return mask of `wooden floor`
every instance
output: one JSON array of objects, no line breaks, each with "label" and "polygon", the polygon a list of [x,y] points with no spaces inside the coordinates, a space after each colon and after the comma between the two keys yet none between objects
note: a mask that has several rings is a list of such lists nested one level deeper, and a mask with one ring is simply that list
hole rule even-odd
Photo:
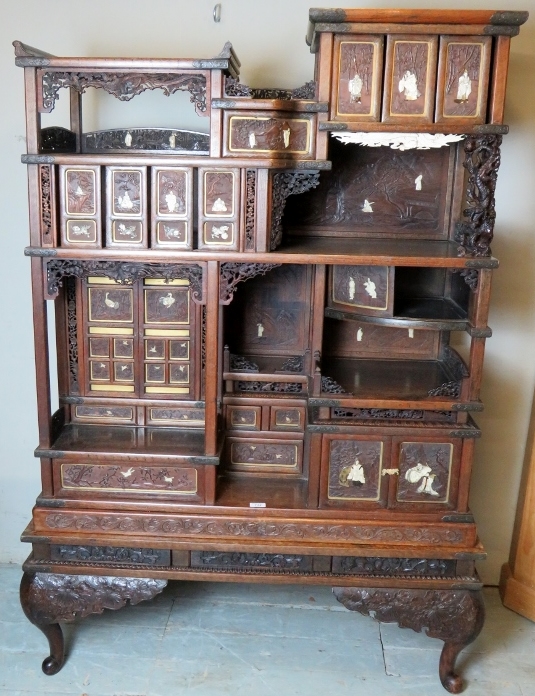
[{"label": "wooden floor", "polygon": [[[328,588],[202,583],[171,583],[167,590],[152,602],[88,618],[68,632],[68,661],[58,676],[45,677],[39,668],[45,653],[45,637],[24,618],[18,602],[19,567],[0,565],[0,694],[38,696],[45,694],[77,696],[220,696],[314,696],[327,693],[336,696],[446,696],[436,677],[440,642],[392,625],[380,625],[371,619],[349,612],[336,602]],[[486,589],[488,619],[479,640],[457,660],[467,681],[467,696],[535,696],[535,625],[501,606],[496,589]]]}]

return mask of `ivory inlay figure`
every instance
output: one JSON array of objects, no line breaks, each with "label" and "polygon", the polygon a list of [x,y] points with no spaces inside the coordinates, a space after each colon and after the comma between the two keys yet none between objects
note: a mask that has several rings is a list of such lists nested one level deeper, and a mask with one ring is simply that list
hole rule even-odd
[{"label": "ivory inlay figure", "polygon": [[415,178],[415,190],[420,191],[422,190],[422,183],[423,175],[421,174]]},{"label": "ivory inlay figure", "polygon": [[408,469],[405,474],[405,478],[409,483],[414,484],[421,482],[417,490],[418,493],[424,493],[433,496],[439,496],[439,493],[433,489],[433,484],[437,474],[432,474],[432,470],[429,465],[419,462],[416,465]]},{"label": "ivory inlay figure", "polygon": [[134,206],[134,205],[128,193],[128,191],[125,191],[124,195],[117,198],[118,203],[119,207],[125,210],[131,210]]},{"label": "ivory inlay figure", "polygon": [[416,74],[408,70],[405,72],[398,85],[399,91],[404,93],[404,97],[406,101],[415,101],[422,95],[418,89],[418,83]]},{"label": "ivory inlay figure", "polygon": [[349,280],[348,286],[349,298],[350,300],[354,300],[355,296],[356,286],[355,281],[353,277],[350,277]]},{"label": "ivory inlay figure", "polygon": [[361,207],[362,212],[368,213],[372,213],[374,212],[372,206],[375,203],[373,202],[368,201],[368,199],[365,199],[362,208]]},{"label": "ivory inlay figure", "polygon": [[223,199],[221,198],[217,198],[213,204],[211,210],[214,212],[225,212],[227,211],[227,207]]},{"label": "ivory inlay figure", "polygon": [[361,103],[361,96],[362,92],[363,82],[362,78],[357,73],[348,83],[348,87],[350,95],[350,101],[353,103]]},{"label": "ivory inlay figure", "polygon": [[125,136],[125,143],[126,147],[131,147],[132,143],[132,136],[130,132],[131,131],[128,131]]},{"label": "ivory inlay figure", "polygon": [[366,278],[368,279],[364,282],[364,287],[368,295],[373,299],[377,299],[376,285],[370,278]]}]

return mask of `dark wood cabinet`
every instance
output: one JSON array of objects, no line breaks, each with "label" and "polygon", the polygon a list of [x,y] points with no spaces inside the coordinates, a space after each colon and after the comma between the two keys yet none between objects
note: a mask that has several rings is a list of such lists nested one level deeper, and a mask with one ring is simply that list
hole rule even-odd
[{"label": "dark wood cabinet", "polygon": [[[32,264],[42,489],[23,539],[32,544],[20,592],[24,611],[50,640],[50,655],[42,665],[47,675],[57,673],[65,660],[60,622],[155,596],[170,579],[330,584],[345,607],[422,631],[445,641],[439,669],[443,687],[456,694],[463,684],[453,669],[458,652],[478,635],[484,618],[476,561],[485,557],[467,501],[474,447],[480,432],[472,417],[484,407],[479,399],[493,268],[494,193],[500,157],[509,44],[527,13],[482,11],[311,10],[308,41],[316,57],[315,79],[296,90],[254,89],[239,82],[239,61],[230,43],[214,58],[192,60],[57,58],[15,41],[16,62],[25,73],[30,204],[30,255]],[[204,124],[203,133],[176,129],[126,128],[84,133],[80,102],[87,89],[97,87],[126,102],[144,90],[187,91]],[[51,414],[46,300],[54,300],[60,408]],[[41,117],[66,89],[70,98],[71,128],[41,128]]]}]

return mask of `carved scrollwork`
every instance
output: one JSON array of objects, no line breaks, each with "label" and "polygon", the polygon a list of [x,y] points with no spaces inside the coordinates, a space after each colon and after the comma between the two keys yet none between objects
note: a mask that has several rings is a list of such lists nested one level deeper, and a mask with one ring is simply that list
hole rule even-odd
[{"label": "carved scrollwork", "polygon": [[469,173],[466,194],[468,207],[462,212],[469,222],[461,222],[457,224],[455,232],[455,239],[459,244],[458,252],[460,256],[491,256],[490,246],[493,236],[495,217],[495,190],[500,160],[500,146],[502,142],[502,135],[468,135],[463,147],[466,155],[464,166]]},{"label": "carved scrollwork", "polygon": [[301,393],[303,390],[303,384],[290,382],[263,382],[257,381],[247,382],[241,381],[236,383],[236,387],[238,391],[249,392],[264,392],[287,393]]},{"label": "carved scrollwork", "polygon": [[411,576],[424,576],[451,577],[455,575],[456,562],[451,560],[431,559],[378,557],[334,557],[333,562],[333,572],[369,575],[381,575],[390,576],[394,575]]},{"label": "carved scrollwork", "polygon": [[303,356],[291,356],[282,364],[279,371],[282,372],[294,372],[299,373],[303,371],[304,367],[304,363]]},{"label": "carved scrollwork", "polygon": [[321,376],[321,389],[322,393],[327,393],[338,394],[347,393],[340,384],[339,384],[333,379],[328,376]]},{"label": "carved scrollwork", "polygon": [[115,547],[97,546],[51,545],[51,560],[70,562],[84,562],[88,564],[109,563],[142,565],[151,566],[170,566],[170,552],[167,550],[144,548]]},{"label": "carved scrollwork", "polygon": [[432,389],[428,391],[428,396],[444,396],[448,397],[457,398],[460,396],[461,386],[460,382],[456,381],[450,381],[440,385],[439,387]]},{"label": "carved scrollwork", "polygon": [[249,360],[243,356],[231,354],[230,357],[230,368],[232,371],[243,372],[259,372],[259,366],[255,363]]},{"label": "carved scrollwork", "polygon": [[52,233],[52,210],[51,181],[51,167],[47,165],[39,165],[40,183],[41,213],[41,231],[43,242],[50,242]]},{"label": "carved scrollwork", "polygon": [[191,94],[190,99],[199,115],[206,112],[206,79],[204,75],[163,73],[148,74],[144,73],[78,72],[61,72],[51,71],[42,73],[42,98],[41,111],[51,112],[54,108],[58,93],[61,88],[73,88],[81,94],[85,92],[89,87],[100,88],[123,101],[129,101],[135,96],[147,90],[162,89],[165,95],[169,96],[177,91],[187,91]]},{"label": "carved scrollwork", "polygon": [[82,278],[90,276],[102,276],[110,278],[121,284],[130,283],[143,278],[162,278],[169,281],[175,279],[188,279],[190,283],[192,298],[197,303],[203,303],[203,291],[202,282],[203,274],[202,267],[195,264],[170,264],[123,262],[114,261],[53,259],[47,263],[48,295],[53,298],[57,294],[63,282],[63,278],[67,276]]},{"label": "carved scrollwork", "polygon": [[220,291],[220,303],[224,305],[230,304],[232,300],[237,284],[259,275],[264,275],[272,269],[282,264],[241,263],[226,262],[221,264]]},{"label": "carved scrollwork", "polygon": [[80,392],[78,377],[78,349],[77,326],[76,301],[76,286],[73,278],[69,278],[66,284],[67,316],[68,347],[69,363],[69,372],[70,394],[79,394]]},{"label": "carved scrollwork", "polygon": [[284,570],[312,570],[312,558],[306,556],[286,554],[251,553],[231,552],[201,551],[192,553],[192,567],[199,567],[228,568],[247,568],[273,571]]},{"label": "carved scrollwork", "polygon": [[299,87],[292,90],[277,88],[252,88],[244,84],[240,83],[238,79],[228,76],[225,80],[225,95],[229,97],[247,97],[255,99],[290,100],[314,100],[316,91],[316,85],[315,81],[310,81]]},{"label": "carved scrollwork", "polygon": [[465,282],[473,292],[476,292],[477,290],[479,279],[479,271],[475,269],[466,269],[460,272],[461,277],[463,277]]},{"label": "carved scrollwork", "polygon": [[254,251],[255,231],[255,218],[256,196],[256,170],[247,170],[246,175],[246,206],[245,229],[245,247],[247,251]]},{"label": "carved scrollwork", "polygon": [[455,660],[462,649],[475,640],[483,627],[484,619],[484,605],[481,591],[470,590],[380,589],[343,588],[336,586],[333,591],[338,601],[351,611],[357,611],[364,615],[371,615],[380,622],[396,623],[402,628],[409,628],[417,632],[425,632],[427,636],[445,641],[440,659],[439,670],[440,679],[445,689],[451,693],[460,693],[463,686],[462,679],[454,673]]},{"label": "carved scrollwork", "polygon": [[451,374],[451,376],[458,380],[462,379],[469,376],[469,372],[466,366],[456,351],[451,348],[450,346],[446,345],[443,350],[443,363],[446,368]]},{"label": "carved scrollwork", "polygon": [[301,172],[292,171],[290,172],[278,172],[273,175],[272,188],[272,203],[271,226],[270,249],[273,251],[278,247],[282,240],[282,219],[287,198],[291,195],[297,195],[310,190],[318,186],[320,182],[319,177],[319,172],[309,172],[305,171]]},{"label": "carved scrollwork", "polygon": [[128,129],[117,129],[100,131],[83,134],[83,152],[118,152],[142,150],[174,152],[183,153],[184,151],[199,154],[205,154],[209,152],[209,135],[199,132],[177,129],[151,128],[132,128]]}]

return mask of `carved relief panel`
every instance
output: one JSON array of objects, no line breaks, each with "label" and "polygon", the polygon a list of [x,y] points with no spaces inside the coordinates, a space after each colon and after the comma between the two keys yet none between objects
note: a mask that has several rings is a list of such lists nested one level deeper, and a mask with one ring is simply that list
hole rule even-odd
[{"label": "carved relief panel", "polygon": [[188,167],[152,167],[151,174],[152,200],[152,214],[151,247],[156,248],[175,248],[192,249],[193,199],[193,169]]},{"label": "carved relief panel", "polygon": [[394,267],[382,266],[354,266],[336,265],[329,268],[329,306],[357,314],[392,316],[394,295]]},{"label": "carved relief panel", "polygon": [[72,407],[71,413],[71,417],[74,422],[87,423],[124,423],[135,424],[134,408],[130,406],[119,407],[106,404],[102,405],[77,405]]},{"label": "carved relief panel", "polygon": [[261,440],[244,439],[229,437],[226,444],[227,448],[226,460],[228,469],[232,471],[247,472],[253,473],[258,472],[284,474],[299,474],[302,469],[303,441],[298,440]]},{"label": "carved relief panel", "polygon": [[455,162],[456,146],[425,150],[412,149],[404,151],[383,147],[367,147],[342,143],[332,138],[329,144],[329,158],[332,162],[332,170],[321,173],[319,185],[312,190],[287,200],[284,218],[285,229],[300,235],[357,237],[446,239],[449,233],[453,175],[456,171]]},{"label": "carved relief panel", "polygon": [[123,497],[138,497],[142,495],[156,495],[164,497],[198,498],[203,476],[193,467],[165,466],[146,466],[135,463],[83,464],[54,460],[54,477],[56,493],[68,497],[80,497],[81,493],[88,492],[97,497],[104,497],[119,494]]},{"label": "carved relief panel", "polygon": [[198,248],[202,249],[206,248],[220,251],[231,250],[237,250],[239,246],[239,226],[241,175],[239,169],[209,169],[199,168],[199,223]]},{"label": "carved relief panel", "polygon": [[165,407],[167,408],[147,407],[146,420],[147,425],[174,426],[172,427],[181,426],[187,428],[203,428],[205,423],[205,410],[200,408],[176,407]]},{"label": "carved relief panel", "polygon": [[397,487],[390,503],[392,507],[424,506],[440,504],[452,508],[456,503],[461,442],[453,440],[447,440],[435,442],[421,440],[414,438],[407,440],[396,438],[394,442],[394,452],[392,465],[398,466]]},{"label": "carved relief panel", "polygon": [[394,122],[410,124],[411,122],[429,123],[433,121],[437,58],[438,36],[390,35],[387,38],[386,65],[382,122]]},{"label": "carved relief panel", "polygon": [[298,159],[305,159],[314,157],[314,134],[315,116],[311,114],[301,114],[297,116],[291,113],[274,113],[267,117],[264,112],[248,112],[246,116],[241,112],[225,111],[224,134],[224,155],[241,157],[245,156],[262,157],[268,156],[287,157]]},{"label": "carved relief panel", "polygon": [[232,316],[227,325],[235,327],[225,340],[235,353],[241,354],[276,355],[303,355],[308,346],[312,268],[304,265],[294,265],[286,264],[272,270],[264,276],[253,278],[239,287],[228,310]]},{"label": "carved relief panel", "polygon": [[106,213],[107,217],[106,240],[106,246],[110,247],[131,248],[146,248],[148,244],[147,213],[147,167],[106,167]]},{"label": "carved relief panel", "polygon": [[387,502],[388,484],[389,476],[384,474],[388,471],[390,448],[389,438],[338,436],[324,436],[322,447],[321,482],[320,487],[320,506],[325,507],[336,505],[372,507],[385,507]]},{"label": "carved relief panel", "polygon": [[383,52],[384,36],[348,35],[335,35],[334,46],[332,99],[331,119],[346,121],[378,121],[380,117],[381,91],[383,68]]},{"label": "carved relief panel", "polygon": [[465,122],[473,124],[486,123],[486,118],[492,38],[488,36],[440,36],[440,43],[436,112],[435,121],[439,123],[454,123]]},{"label": "carved relief panel", "polygon": [[102,247],[101,210],[100,167],[78,167],[61,165],[59,169],[60,188],[61,246],[84,248],[98,248]]}]

